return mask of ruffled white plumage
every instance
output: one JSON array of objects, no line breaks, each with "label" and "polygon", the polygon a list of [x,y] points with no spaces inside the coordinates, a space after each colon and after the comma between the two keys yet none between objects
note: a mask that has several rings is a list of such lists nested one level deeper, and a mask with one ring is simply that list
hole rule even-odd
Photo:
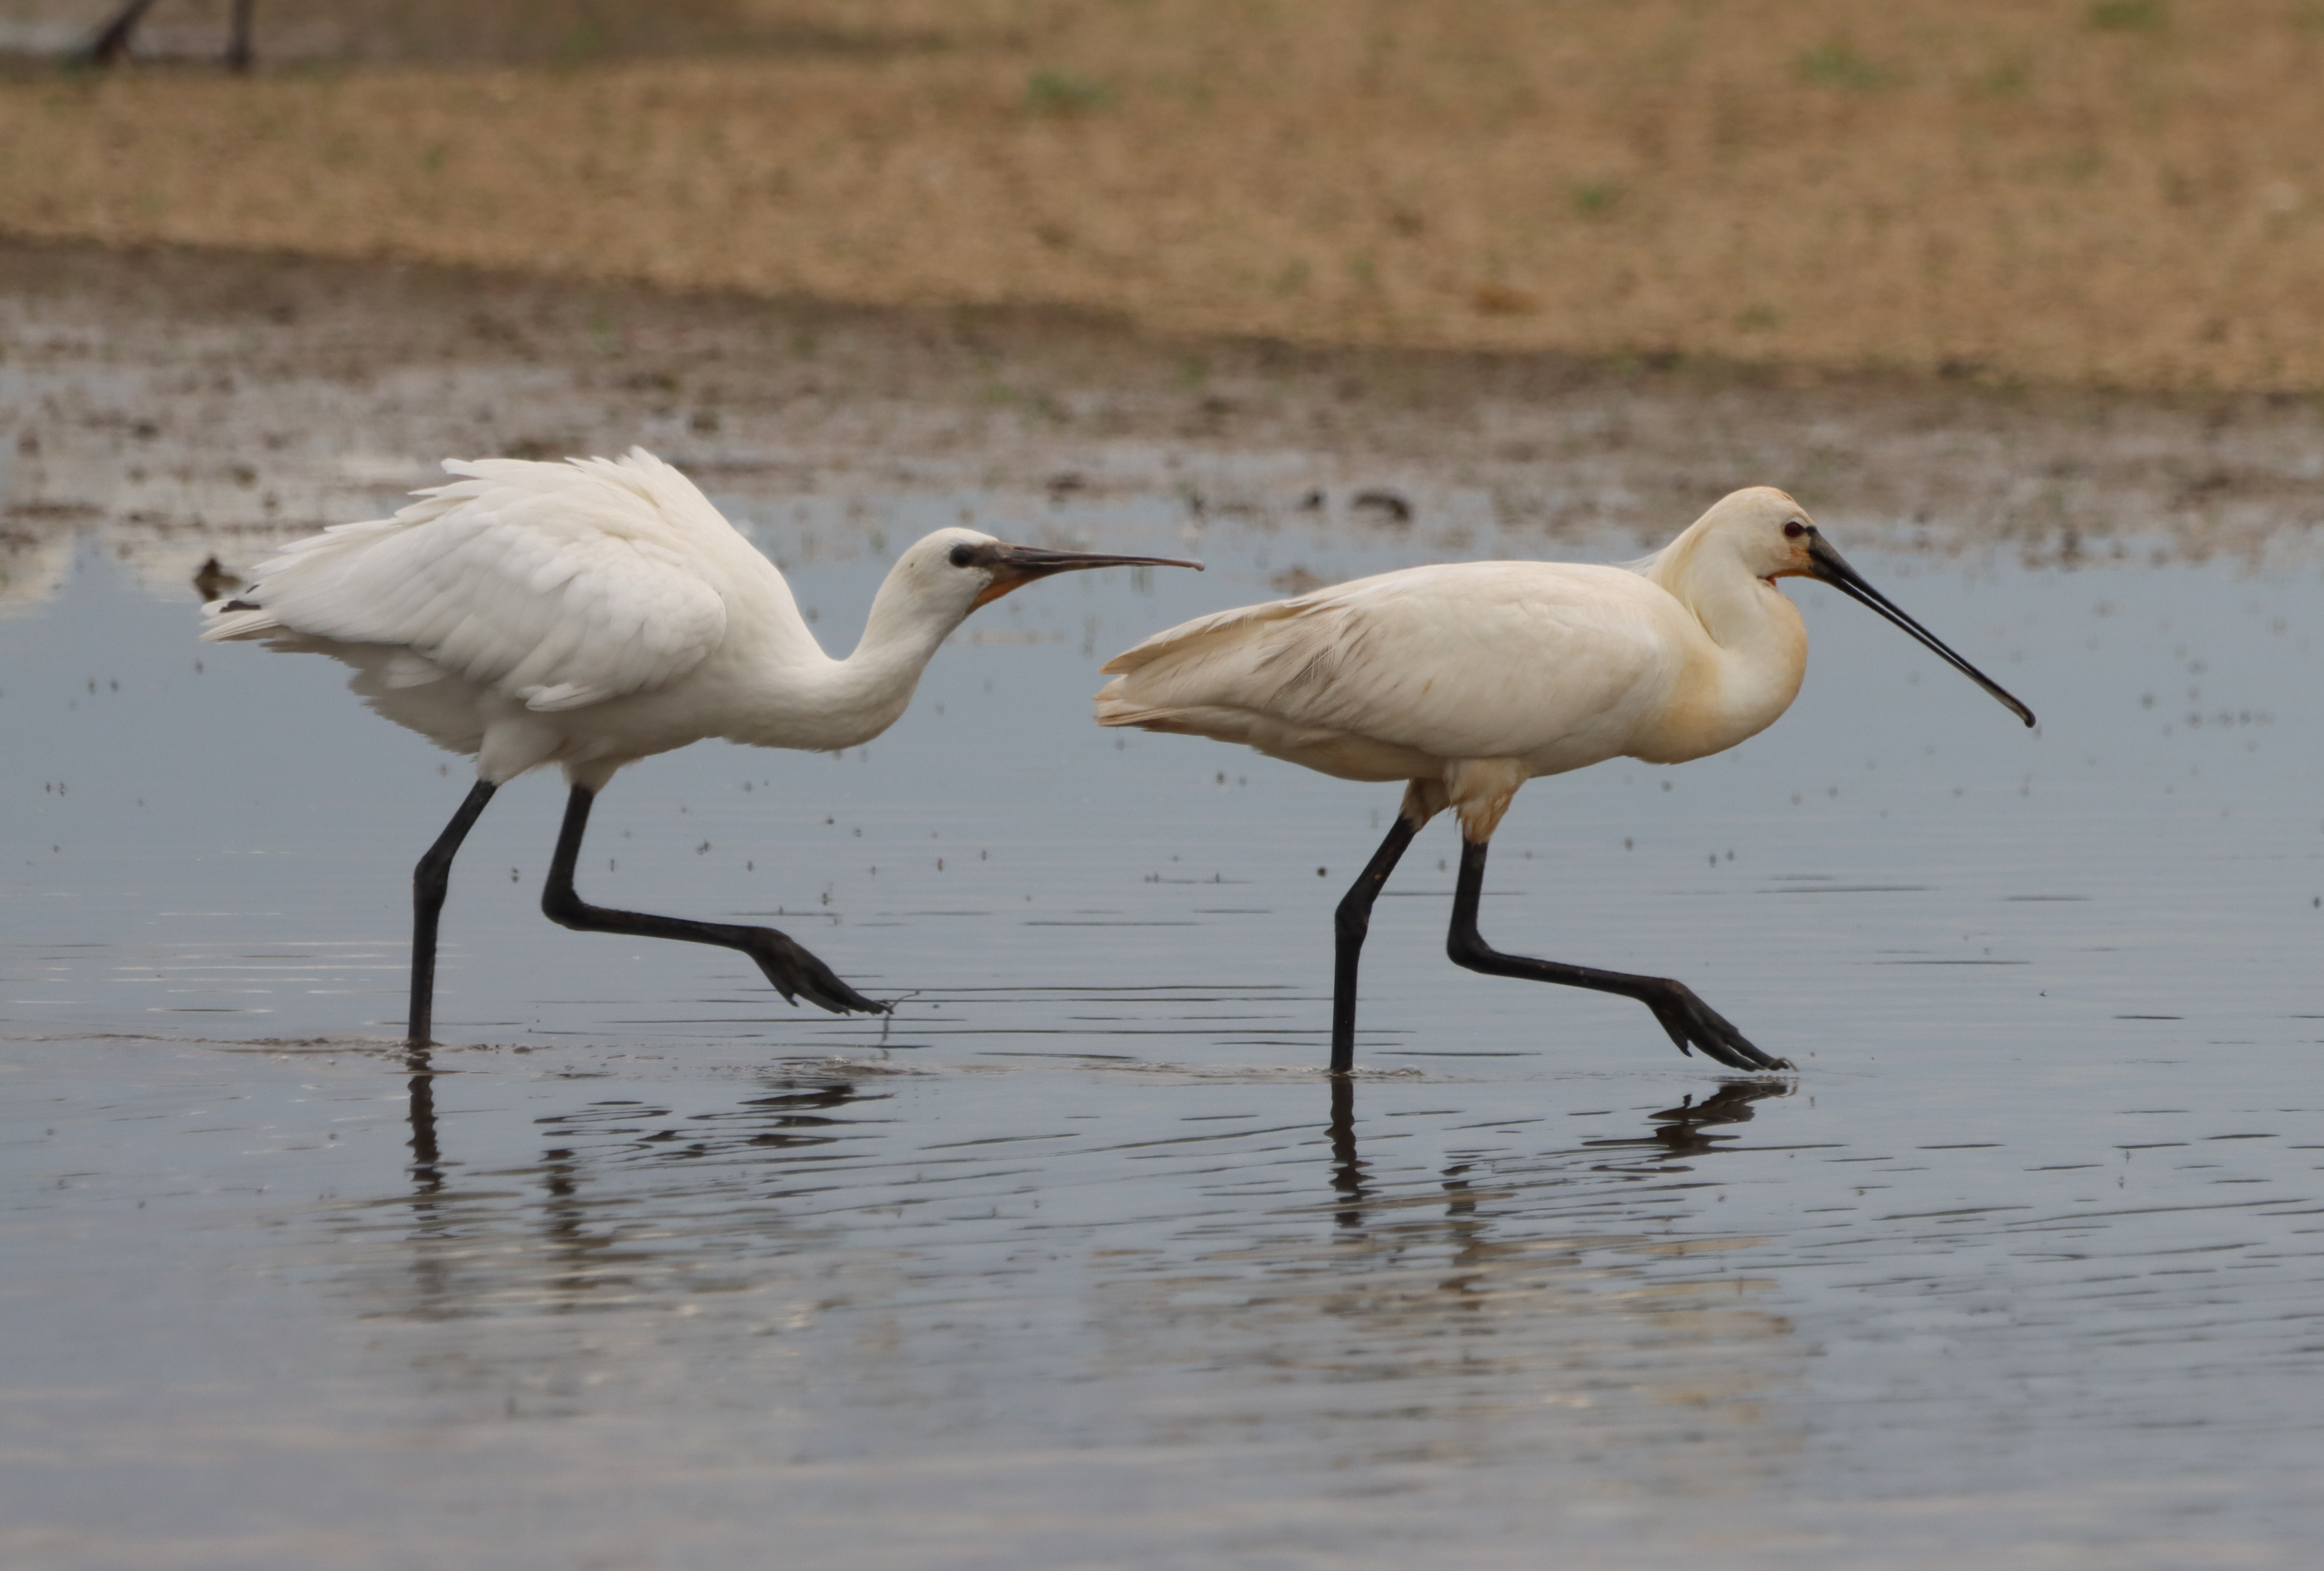
[{"label": "ruffled white plumage", "polygon": [[551,465],[505,459],[446,462],[454,481],[430,489],[390,519],[342,525],[295,543],[256,570],[257,609],[213,605],[206,641],[292,634],[346,644],[391,646],[403,652],[379,673],[387,688],[411,688],[451,675],[540,712],[561,712],[666,686],[696,667],[719,645],[728,623],[724,566],[737,548],[765,565],[688,479],[641,448],[622,457]]},{"label": "ruffled white plumage", "polygon": [[826,751],[857,745],[881,734],[905,711],[927,660],[977,605],[1053,572],[1157,560],[1012,547],[969,528],[938,529],[897,559],[873,600],[862,639],[844,660],[827,655],[809,630],[781,573],[677,470],[637,448],[622,458],[546,463],[500,458],[446,464],[453,477],[391,518],[337,527],[284,548],[238,596],[209,605],[205,640],[260,639],[279,649],[323,652],[355,669],[353,688],[381,714],[452,751],[476,755],[479,778],[497,785],[540,765],[560,763],[574,784],[597,790],[625,763],[715,736],[750,745]]}]

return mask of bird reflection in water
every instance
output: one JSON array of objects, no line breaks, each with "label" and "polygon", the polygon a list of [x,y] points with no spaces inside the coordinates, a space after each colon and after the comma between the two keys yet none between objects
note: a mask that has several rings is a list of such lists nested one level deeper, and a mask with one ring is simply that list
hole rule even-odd
[{"label": "bird reflection in water", "polygon": [[[1665,1174],[1692,1170],[1675,1159],[1715,1153],[1736,1136],[1715,1132],[1724,1126],[1748,1123],[1754,1117],[1753,1104],[1766,1098],[1790,1095],[1791,1087],[1781,1081],[1738,1080],[1723,1083],[1717,1091],[1699,1102],[1689,1093],[1677,1106],[1649,1114],[1652,1126],[1645,1135],[1584,1141],[1588,1150],[1631,1149],[1640,1153],[1636,1163],[1594,1163],[1595,1172]],[[1330,1091],[1331,1186],[1341,1201],[1333,1213],[1338,1227],[1354,1229],[1364,1224],[1370,1165],[1361,1158],[1355,1130],[1356,1081],[1334,1076]],[[1468,1176],[1470,1162],[1454,1162],[1442,1170],[1448,1219],[1474,1215],[1477,1202]]]},{"label": "bird reflection in water", "polygon": [[[1767,1280],[1733,1269],[1743,1238],[1714,1224],[1692,1166],[1712,1153],[1746,1149],[1735,1135],[1763,1098],[1789,1093],[1784,1082],[1745,1080],[1653,1112],[1616,1138],[1529,1140],[1544,1127],[1530,1117],[1481,1123],[1499,1093],[1487,1087],[1434,1088],[1450,1100],[1423,1113],[1406,1087],[1339,1077],[1331,1084],[1322,1204],[1293,1210],[1306,1228],[1151,1268],[1157,1292],[1109,1324],[1129,1361],[1148,1370],[1181,1359],[1240,1382],[1228,1408],[1234,1435],[1294,1431],[1344,1476],[1425,1455],[1431,1465],[1478,1470],[1617,1466],[1643,1495],[1727,1492],[1768,1483],[1798,1454],[1800,1437],[1766,1397],[1793,1381],[1800,1352],[1789,1318],[1753,1301]],[[1358,1127],[1357,1098],[1373,1095],[1377,1149],[1367,1156]],[[1440,1154],[1416,1161],[1432,1127],[1447,1137]]]},{"label": "bird reflection in water", "polygon": [[408,1083],[408,1114],[412,1157],[410,1171],[414,1188],[415,1205],[422,1205],[441,1190],[443,1182],[434,1108],[433,1084],[435,1073],[429,1050],[424,1048],[411,1048],[404,1057],[410,1077]]},{"label": "bird reflection in water", "polygon": [[[634,1142],[638,1151],[667,1159],[694,1159],[731,1152],[739,1148],[782,1148],[825,1143],[832,1137],[807,1130],[835,1122],[821,1114],[864,1099],[852,1081],[818,1081],[809,1087],[787,1086],[772,1095],[746,1100],[733,1114],[693,1117],[743,1120],[752,1127],[740,1132],[714,1128],[703,1132],[705,1138],[679,1144],[673,1130],[660,1130]],[[434,1067],[430,1049],[406,1049],[401,1057],[407,1070],[409,1148],[413,1155],[409,1168],[414,1206],[424,1206],[438,1199],[444,1188],[446,1162],[439,1145],[433,1086],[440,1071]],[[554,1148],[544,1153],[544,1170],[570,1164],[572,1151]],[[624,1102],[617,1117],[651,1120],[666,1116]],[[540,1120],[544,1125],[567,1126],[591,1122],[586,1114],[559,1114]],[[600,1134],[638,1132],[624,1129],[595,1129],[584,1132]]]},{"label": "bird reflection in water", "polygon": [[[409,1169],[414,1240],[448,1240],[454,1226],[446,1204],[446,1178],[438,1137],[434,1094],[435,1068],[426,1048],[412,1048],[405,1053],[410,1160]],[[438,1249],[420,1249],[412,1259],[415,1302],[423,1306],[443,1306],[455,1291],[447,1260]]]},{"label": "bird reflection in water", "polygon": [[1648,1159],[1659,1155],[1662,1166],[1629,1168],[1603,1163],[1596,1170],[1664,1173],[1689,1171],[1688,1167],[1668,1165],[1673,1159],[1714,1153],[1736,1138],[1733,1134],[1711,1132],[1720,1126],[1747,1123],[1755,1117],[1751,1104],[1767,1097],[1789,1095],[1790,1086],[1778,1083],[1731,1081],[1698,1104],[1690,1093],[1678,1106],[1653,1114],[1654,1128],[1645,1136],[1586,1141],[1584,1145],[1592,1149],[1633,1148]]},{"label": "bird reflection in water", "polygon": [[[1498,1090],[1463,1086],[1468,1107],[1420,1111],[1406,1086],[1335,1077],[1322,1141],[1310,1123],[1305,1178],[1279,1166],[1301,1137],[1274,1127],[1238,1136],[1236,1159],[1205,1139],[1157,1160],[1149,1129],[1117,1127],[1064,1141],[1053,1160],[964,1155],[899,1081],[800,1065],[757,1074],[747,1091],[646,1102],[645,1079],[610,1074],[570,1102],[552,1073],[497,1112],[434,1097],[434,1075],[468,1066],[410,1055],[410,1179],[383,1248],[359,1256],[374,1315],[436,1326],[383,1342],[430,1392],[529,1419],[629,1412],[674,1380],[706,1379],[794,1415],[800,1431],[880,1435],[905,1409],[983,1424],[996,1397],[1070,1411],[1085,1382],[1129,1374],[1102,1426],[1129,1444],[1222,1437],[1296,1446],[1349,1476],[1430,1465],[1532,1471],[1618,1459],[1642,1490],[1699,1492],[1758,1485],[1787,1467],[1801,1444],[1767,1396],[1793,1380],[1800,1350],[1785,1317],[1757,1304],[1731,1252],[1707,1255],[1699,1185],[1673,1176],[1720,1149],[1779,1083],[1748,1082],[1637,1117],[1624,1139],[1587,1141],[1525,1121],[1502,1131],[1468,1121]],[[1136,1183],[1080,1221],[1037,1210],[1054,1185],[1118,1178]],[[1188,1106],[1157,1091],[1139,1114],[1175,1124]],[[1356,1098],[1373,1096],[1373,1151],[1362,1150]],[[485,1062],[478,1089],[509,1086]]]},{"label": "bird reflection in water", "polygon": [[1331,1084],[1331,1118],[1329,1134],[1333,1155],[1332,1185],[1345,1203],[1334,1213],[1338,1225],[1347,1228],[1360,1227],[1363,1217],[1365,1165],[1360,1155],[1354,1131],[1355,1081],[1348,1076],[1333,1076]]},{"label": "bird reflection in water", "polygon": [[[741,1159],[746,1164],[807,1158],[844,1136],[839,1110],[869,1097],[851,1080],[781,1078],[761,1083],[765,1092],[725,1111],[685,1115],[631,1101],[603,1102],[535,1120],[548,1142],[535,1169],[542,1191],[537,1206],[521,1206],[541,1249],[503,1259],[501,1264],[530,1252],[532,1286],[549,1301],[574,1308],[610,1288],[632,1288],[659,1271],[652,1250],[640,1252],[623,1226],[609,1222],[588,1188],[626,1163],[642,1161],[662,1169],[710,1158]],[[411,1217],[411,1312],[425,1317],[471,1313],[483,1297],[506,1296],[511,1280],[476,1277],[473,1250],[437,1248],[472,1239],[476,1228],[497,1231],[505,1189],[487,1195],[466,1189],[451,1176],[459,1160],[445,1156],[434,1086],[444,1070],[427,1049],[406,1049],[401,1057],[407,1074],[408,1191],[403,1199]],[[736,1226],[733,1245],[745,1254],[765,1246],[763,1223]],[[731,1199],[780,1200],[782,1193],[747,1195],[750,1184],[721,1185]]]}]

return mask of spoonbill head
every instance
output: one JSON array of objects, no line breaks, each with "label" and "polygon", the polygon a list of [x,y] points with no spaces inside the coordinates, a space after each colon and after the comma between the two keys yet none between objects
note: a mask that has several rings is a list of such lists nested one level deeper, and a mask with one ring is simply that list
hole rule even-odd
[{"label": "spoonbill head", "polygon": [[1116,678],[1096,696],[1099,724],[1213,736],[1348,780],[1406,782],[1397,822],[1338,910],[1332,1068],[1351,1067],[1358,960],[1378,892],[1420,827],[1448,807],[1457,815],[1463,848],[1447,950],[1470,969],[1623,994],[1646,1003],[1677,1045],[1738,1069],[1788,1068],[1787,1061],[1763,1052],[1680,983],[1499,954],[1477,935],[1476,916],[1489,839],[1523,782],[1626,755],[1653,763],[1678,763],[1730,748],[1770,725],[1794,701],[1806,670],[1806,627],[1778,580],[1803,576],[1828,583],[1895,623],[2033,725],[2032,711],[1886,597],[1850,567],[1788,493],[1757,486],[1727,495],[1661,551],[1630,567],[1516,561],[1442,564],[1383,574],[1288,599],[1217,613],[1154,635],[1102,668]]},{"label": "spoonbill head", "polygon": [[1043,577],[1114,565],[1200,567],[1196,562],[1016,546],[968,528],[942,529],[908,547],[883,581],[854,652],[835,660],[816,642],[780,572],[676,469],[636,448],[621,459],[447,461],[453,477],[389,519],[341,525],[289,545],[235,595],[208,605],[205,641],[263,640],[278,649],[326,652],[355,668],[355,688],[383,715],[476,762],[476,784],[414,873],[415,931],[408,1033],[414,1047],[429,1040],[437,926],[457,847],[499,785],[536,767],[560,765],[570,791],[543,899],[544,912],[567,927],[712,943],[748,953],[782,994],[838,1012],[882,1010],[779,931],[607,910],[584,903],[573,887],[579,849],[593,798],[624,764],[713,736],[760,746],[830,751],[877,737],[902,714],[933,652],[976,608]]}]

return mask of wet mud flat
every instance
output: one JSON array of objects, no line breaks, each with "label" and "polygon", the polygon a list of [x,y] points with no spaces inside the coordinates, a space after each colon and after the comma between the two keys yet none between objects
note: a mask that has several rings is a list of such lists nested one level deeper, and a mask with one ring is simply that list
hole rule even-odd
[{"label": "wet mud flat", "polygon": [[134,253],[0,242],[0,595],[37,595],[67,537],[97,529],[114,554],[173,580],[215,550],[244,566],[271,541],[386,508],[447,456],[557,457],[645,445],[708,480],[841,501],[898,484],[992,491],[1032,530],[1073,499],[1176,497],[1188,518],[1326,519],[1343,531],[1464,549],[1474,535],[1443,504],[1470,498],[1544,550],[1612,533],[1649,550],[1738,484],[1782,484],[1833,523],[1941,555],[1993,549],[2066,565],[2132,549],[2199,559],[2301,547],[2324,519],[2324,405],[2291,393],[2127,394],[1750,367],[1712,361],[1328,349],[1257,340],[1139,336],[1106,316],[945,308],[877,310],[737,296],[569,286],[489,273],[168,249]]},{"label": "wet mud flat", "polygon": [[[29,1566],[1356,1565],[1856,1566],[2303,1566],[2318,1536],[2324,1022],[2315,561],[2299,498],[2314,434],[2306,406],[1811,384],[1707,371],[1340,357],[1111,337],[1104,327],[569,295],[487,279],[19,252],[5,364],[11,602],[0,623],[0,1216],[4,1557]],[[784,926],[897,1011],[886,1023],[793,1012],[721,954],[563,932],[536,911],[558,794],[545,780],[505,790],[465,852],[447,912],[437,1052],[398,1049],[409,867],[463,790],[462,768],[362,710],[328,662],[195,645],[194,564],[390,506],[435,454],[517,448],[516,430],[586,450],[639,439],[692,466],[844,645],[900,544],[960,518],[1011,537],[1196,551],[1212,571],[1041,585],[971,621],[893,732],[841,759],[701,747],[628,771],[604,796],[584,892],[626,905]],[[1498,837],[1484,925],[1511,948],[1681,975],[1802,1074],[1739,1083],[1677,1056],[1635,1006],[1468,975],[1443,960],[1450,833],[1420,840],[1375,918],[1356,1080],[1323,1077],[1331,910],[1395,799],[1185,739],[1099,733],[1086,710],[1104,656],[1185,615],[1412,561],[1495,554],[1634,555],[1735,482],[1787,477],[1866,574],[2035,706],[2032,735],[1856,606],[1803,589],[1814,653],[1794,712],[1735,753],[1674,771],[1617,764],[1530,787]],[[2058,513],[2028,476],[2075,455]]]}]

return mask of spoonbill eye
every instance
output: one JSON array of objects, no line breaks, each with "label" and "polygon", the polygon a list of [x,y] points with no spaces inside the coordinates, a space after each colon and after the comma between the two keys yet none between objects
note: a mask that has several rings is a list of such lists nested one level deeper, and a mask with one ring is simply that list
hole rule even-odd
[{"label": "spoonbill eye", "polygon": [[971,565],[973,559],[973,550],[966,544],[954,545],[949,554],[949,559],[952,565],[958,568],[965,568]]},{"label": "spoonbill eye", "polygon": [[1797,539],[1806,532],[1805,527],[1800,521],[1788,521],[1784,526],[1784,532],[1786,538]]}]

